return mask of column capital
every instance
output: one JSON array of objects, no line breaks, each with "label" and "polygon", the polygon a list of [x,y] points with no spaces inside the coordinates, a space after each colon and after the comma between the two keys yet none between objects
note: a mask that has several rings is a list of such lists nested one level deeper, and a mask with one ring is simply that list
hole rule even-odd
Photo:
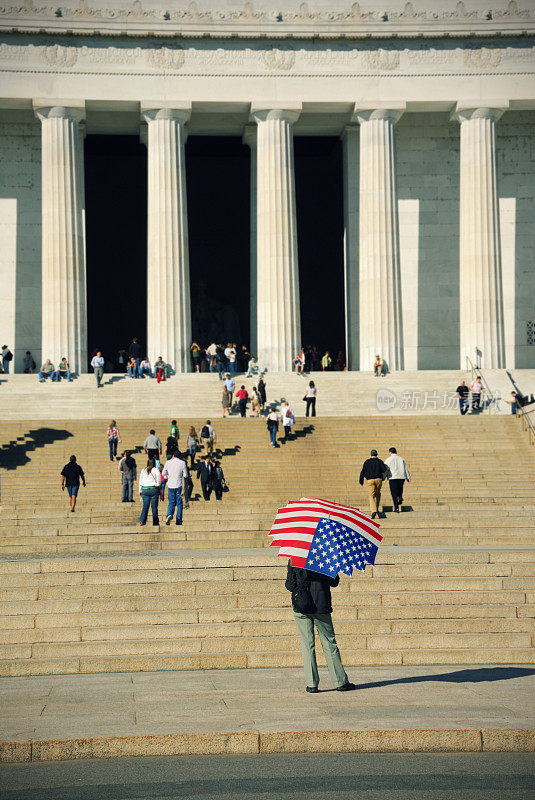
[{"label": "column capital", "polygon": [[257,129],[256,125],[250,124],[244,127],[242,138],[242,142],[246,145],[252,149],[257,147]]},{"label": "column capital", "polygon": [[147,101],[141,103],[141,120],[147,123],[156,120],[175,120],[182,124],[186,124],[189,120],[191,116],[192,106],[191,102],[177,103],[151,102]]},{"label": "column capital", "polygon": [[489,100],[483,101],[459,101],[456,105],[450,116],[450,120],[462,122],[478,119],[488,119],[498,121],[503,114],[509,107],[509,101],[505,100]]},{"label": "column capital", "polygon": [[399,120],[406,109],[406,102],[393,101],[391,102],[383,102],[372,104],[355,104],[351,117],[351,122],[360,124],[372,120],[388,120],[395,123]]},{"label": "column capital", "polygon": [[46,119],[56,118],[69,119],[79,122],[85,119],[86,114],[85,101],[70,100],[46,99],[43,100],[33,99],[33,107],[35,115],[42,121]]},{"label": "column capital", "polygon": [[272,102],[255,102],[251,103],[250,120],[257,122],[263,122],[269,120],[282,120],[293,123],[298,119],[302,111],[302,102],[281,102],[274,101]]}]

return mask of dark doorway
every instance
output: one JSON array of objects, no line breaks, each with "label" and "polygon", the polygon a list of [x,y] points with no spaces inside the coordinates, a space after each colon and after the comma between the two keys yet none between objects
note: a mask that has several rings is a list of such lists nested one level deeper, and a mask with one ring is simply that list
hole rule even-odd
[{"label": "dark doorway", "polygon": [[343,215],[342,148],[340,139],[336,137],[294,137],[296,198],[300,287],[302,341],[303,345],[316,345],[322,356],[326,349],[330,351],[334,367],[339,350],[345,354],[344,277],[343,240]]},{"label": "dark doorway", "polygon": [[96,347],[101,348],[106,361],[111,361],[117,371],[118,351],[127,346],[135,335],[144,347],[146,343],[147,314],[146,307],[147,255],[147,151],[136,136],[89,135],[85,141],[86,244],[87,260],[87,309],[89,354]]},{"label": "dark doorway", "polygon": [[250,317],[250,149],[237,137],[211,137],[196,136],[187,138],[186,153],[192,328],[193,339],[207,347],[213,340],[249,344]]}]

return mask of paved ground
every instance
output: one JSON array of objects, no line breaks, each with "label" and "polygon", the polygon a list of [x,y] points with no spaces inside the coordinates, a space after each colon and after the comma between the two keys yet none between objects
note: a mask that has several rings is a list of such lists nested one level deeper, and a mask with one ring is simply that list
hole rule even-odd
[{"label": "paved ground", "polygon": [[351,667],[349,677],[357,683],[358,691],[343,693],[331,691],[328,676],[323,672],[319,695],[305,694],[301,669],[224,670],[0,678],[1,735],[0,759],[20,761],[112,756],[310,751],[421,750],[526,750],[533,746],[535,722],[535,668],[512,665],[480,667]]},{"label": "paved ground", "polygon": [[8,765],[0,766],[0,800],[174,800],[198,797],[210,800],[311,800],[460,800],[532,800],[535,795],[535,764],[532,754],[477,753],[467,754],[340,754],[221,756],[181,756],[177,757]]}]

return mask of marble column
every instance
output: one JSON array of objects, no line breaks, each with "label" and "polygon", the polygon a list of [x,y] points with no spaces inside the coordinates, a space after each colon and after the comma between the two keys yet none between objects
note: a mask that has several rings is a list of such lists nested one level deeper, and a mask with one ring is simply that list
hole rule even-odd
[{"label": "marble column", "polygon": [[257,342],[259,363],[272,371],[291,371],[292,361],[300,347],[300,310],[293,144],[293,124],[300,114],[300,106],[251,109],[257,124]]},{"label": "marble column", "polygon": [[395,161],[395,125],[403,110],[390,108],[355,110],[355,119],[360,123],[360,181],[359,204],[359,292],[360,370],[372,371],[375,354],[380,354],[391,371],[404,369],[398,216]]},{"label": "marble column", "polygon": [[42,150],[42,359],[50,358],[55,367],[66,356],[72,371],[79,374],[87,371],[87,338],[86,281],[83,158],[83,138],[80,131],[80,123],[85,115],[85,108],[57,105],[42,106],[34,103],[35,114],[41,120]]},{"label": "marble column", "polygon": [[190,114],[189,108],[142,108],[142,116],[147,125],[148,167],[148,245],[147,268],[147,338],[149,359],[153,362],[160,356],[177,372],[188,372],[190,368],[191,319],[185,156],[186,124]]},{"label": "marble column", "polygon": [[504,368],[505,359],[499,207],[496,170],[496,122],[504,112],[505,108],[463,108],[458,106],[453,115],[460,123],[460,246],[459,257],[460,279],[460,368],[465,368],[467,355],[475,364],[477,360],[482,368]]},{"label": "marble column", "polygon": [[358,211],[359,203],[359,130],[357,125],[348,125],[342,135],[343,153],[343,190],[344,212],[344,272],[346,347],[347,365],[349,370],[358,370],[359,366],[359,219]]},{"label": "marble column", "polygon": [[258,323],[257,310],[257,131],[255,125],[247,125],[244,130],[243,141],[250,149],[250,343],[250,353],[257,358],[257,327]]}]

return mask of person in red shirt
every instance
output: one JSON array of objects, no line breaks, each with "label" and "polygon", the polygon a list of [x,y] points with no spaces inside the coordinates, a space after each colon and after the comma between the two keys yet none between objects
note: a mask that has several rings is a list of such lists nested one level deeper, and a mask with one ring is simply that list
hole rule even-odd
[{"label": "person in red shirt", "polygon": [[238,404],[241,417],[246,417],[246,412],[248,397],[248,393],[243,384],[236,394],[238,400]]}]

